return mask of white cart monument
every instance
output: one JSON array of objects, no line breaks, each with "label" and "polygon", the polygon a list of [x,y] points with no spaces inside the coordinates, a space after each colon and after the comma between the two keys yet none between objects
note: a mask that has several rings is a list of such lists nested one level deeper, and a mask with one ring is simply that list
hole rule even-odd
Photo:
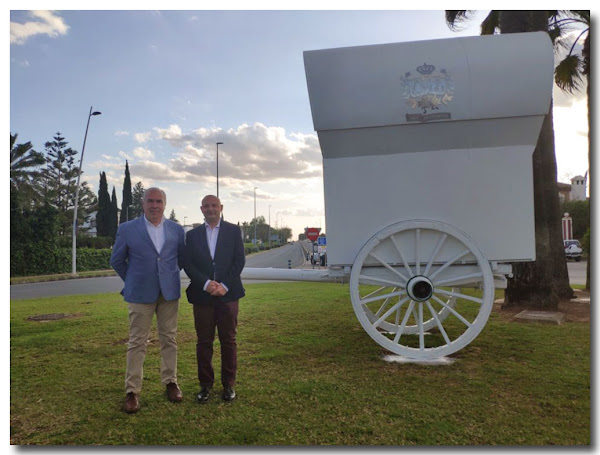
[{"label": "white cart monument", "polygon": [[416,359],[434,359],[454,353],[475,339],[487,321],[493,305],[495,288],[505,288],[511,262],[535,260],[532,154],[550,104],[553,81],[553,49],[546,33],[522,33],[308,51],[303,53],[312,115],[322,150],[329,267],[328,271],[284,271],[297,274],[277,275],[282,279],[329,280],[348,275],[353,308],[363,328],[376,342],[393,353]]}]

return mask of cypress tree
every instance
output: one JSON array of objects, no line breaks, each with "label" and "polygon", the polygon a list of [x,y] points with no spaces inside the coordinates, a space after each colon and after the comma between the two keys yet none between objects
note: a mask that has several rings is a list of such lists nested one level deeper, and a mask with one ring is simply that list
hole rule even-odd
[{"label": "cypress tree", "polygon": [[105,172],[100,173],[100,179],[98,195],[98,210],[96,218],[97,236],[109,236],[109,223],[110,201],[106,176]]},{"label": "cypress tree", "polygon": [[128,163],[128,161],[126,161],[125,175],[124,179],[122,197],[122,202],[120,219],[120,223],[123,223],[132,219],[133,219],[131,211],[132,199],[132,190],[130,174]]},{"label": "cypress tree", "polygon": [[115,188],[113,185],[112,195],[109,214],[108,235],[115,239],[118,226],[118,208],[116,192]]}]

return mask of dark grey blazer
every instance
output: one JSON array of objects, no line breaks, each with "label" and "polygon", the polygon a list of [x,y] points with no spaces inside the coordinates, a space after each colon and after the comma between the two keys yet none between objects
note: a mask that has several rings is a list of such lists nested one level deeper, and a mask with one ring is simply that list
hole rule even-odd
[{"label": "dark grey blazer", "polygon": [[225,285],[229,290],[225,296],[219,298],[223,303],[238,300],[245,295],[245,293],[240,276],[245,264],[245,253],[240,227],[231,223],[221,221],[215,252],[214,261],[211,257],[206,235],[206,228],[204,224],[187,232],[184,259],[184,269],[191,281],[190,285],[186,290],[188,301],[193,304],[207,303],[211,301],[212,296],[202,289],[208,279],[217,281]]}]

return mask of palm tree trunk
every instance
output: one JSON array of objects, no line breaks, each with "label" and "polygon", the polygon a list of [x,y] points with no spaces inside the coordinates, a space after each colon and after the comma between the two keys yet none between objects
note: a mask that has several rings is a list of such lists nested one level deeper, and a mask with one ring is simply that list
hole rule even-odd
[{"label": "palm tree trunk", "polygon": [[[587,88],[586,86],[587,100],[588,132],[588,171],[587,178],[589,195],[590,219],[593,219],[592,212],[593,209],[591,199],[592,192],[591,187],[591,137],[592,133],[590,113],[590,87],[591,83],[590,74],[590,38],[589,33],[585,40],[582,52],[584,63],[584,69],[583,71],[586,76]],[[589,245],[588,258],[586,270],[586,280],[585,289],[590,291],[590,282],[592,255],[591,242],[592,230],[589,228]]]},{"label": "palm tree trunk", "polygon": [[[524,306],[540,309],[557,309],[560,298],[570,298],[573,294],[568,282],[568,273],[562,243],[560,210],[556,180],[556,160],[555,156],[552,105],[543,123],[541,132],[533,156],[534,205],[535,219],[536,249],[536,261],[527,263],[513,263],[513,279],[509,280],[505,295],[504,306]],[[507,33],[548,31],[548,16],[546,11],[500,11],[500,32]]]}]

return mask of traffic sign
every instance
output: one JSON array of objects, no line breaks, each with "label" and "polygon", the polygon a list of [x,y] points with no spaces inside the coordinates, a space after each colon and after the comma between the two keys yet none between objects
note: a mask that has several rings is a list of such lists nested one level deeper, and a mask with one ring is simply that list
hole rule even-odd
[{"label": "traffic sign", "polygon": [[311,240],[311,242],[315,242],[317,239],[321,228],[306,228],[306,235],[309,240]]}]

